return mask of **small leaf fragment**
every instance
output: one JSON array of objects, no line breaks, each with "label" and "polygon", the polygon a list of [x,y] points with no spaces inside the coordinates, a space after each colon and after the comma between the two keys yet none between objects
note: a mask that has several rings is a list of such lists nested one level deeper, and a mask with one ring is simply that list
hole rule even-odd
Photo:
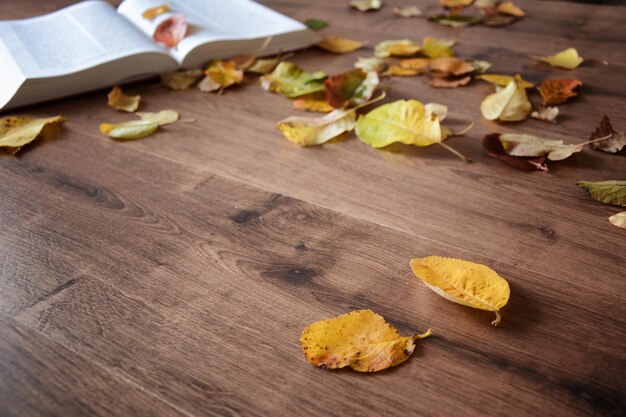
[{"label": "small leaf fragment", "polygon": [[0,119],[0,148],[3,148],[10,153],[14,155],[24,146],[39,138],[44,137],[53,130],[68,120],[62,116],[54,116],[54,117],[34,119],[27,117],[8,117]]},{"label": "small leaf fragment", "polygon": [[222,88],[226,88],[233,85],[241,83],[243,80],[244,75],[243,70],[238,67],[237,63],[233,60],[213,60],[204,71],[205,75],[209,77]]},{"label": "small leaf fragment", "polygon": [[509,283],[492,269],[484,265],[460,259],[432,256],[423,258],[411,260],[410,265],[415,275],[419,278],[431,289],[443,297],[456,303],[479,309],[495,312],[496,318],[492,323],[495,327],[501,322],[500,309],[506,305],[510,296]]},{"label": "small leaf fragment", "polygon": [[379,83],[379,78],[377,73],[372,71],[367,73],[357,69],[344,73],[332,76],[325,80],[325,85],[326,99],[334,108],[341,108],[362,103],[370,99]]},{"label": "small leaf fragment", "polygon": [[176,91],[185,90],[189,88],[199,81],[202,77],[203,73],[201,69],[192,69],[188,70],[180,70],[168,73],[161,74],[161,83],[165,86],[171,89]]},{"label": "small leaf fragment", "polygon": [[354,65],[355,68],[360,69],[365,72],[375,71],[379,73],[383,71],[385,67],[385,63],[383,59],[376,57],[371,57],[367,58],[359,57],[357,61]]},{"label": "small leaf fragment", "polygon": [[429,66],[431,73],[435,76],[443,77],[450,76],[459,76],[468,74],[476,69],[471,63],[461,59],[453,57],[441,57],[430,60]]},{"label": "small leaf fragment", "polygon": [[328,25],[327,24],[324,20],[320,19],[310,18],[312,19],[306,19],[303,23],[310,29],[316,31],[320,30],[326,27]]},{"label": "small leaf fragment", "polygon": [[[505,87],[512,81],[514,80],[514,76],[498,74],[482,74],[474,76],[476,78],[498,86]],[[535,84],[522,80],[523,87],[527,89],[529,88],[533,88]]]},{"label": "small leaf fragment", "polygon": [[179,118],[179,114],[176,110],[163,110],[159,112],[137,112],[136,115],[142,120],[151,122],[156,123],[160,126],[175,123]]},{"label": "small leaf fragment", "polygon": [[350,39],[333,35],[332,35],[325,38],[317,44],[317,46],[327,51],[338,54],[343,54],[352,52],[362,47],[364,43]]},{"label": "small leaf fragment", "polygon": [[527,97],[521,76],[517,75],[514,80],[510,82],[507,86],[499,91],[488,96],[482,102],[480,107],[482,115],[488,120],[515,121],[520,121],[526,119],[531,112],[532,106]]},{"label": "small leaf fragment", "polygon": [[382,0],[351,0],[349,3],[350,6],[362,12],[379,10],[382,6]]},{"label": "small leaf fragment", "polygon": [[399,62],[399,66],[404,69],[408,69],[415,70],[417,74],[425,73],[429,71],[430,60],[425,58],[411,58],[407,59],[404,59]]},{"label": "small leaf fragment", "polygon": [[545,157],[528,158],[512,156],[507,153],[502,145],[501,141],[499,140],[500,134],[496,133],[494,134],[490,134],[485,136],[482,143],[484,149],[489,155],[522,171],[534,171],[539,170],[545,172],[549,171],[545,163]]},{"label": "small leaf fragment", "polygon": [[334,107],[330,105],[326,99],[324,94],[319,93],[315,93],[310,95],[304,96],[298,98],[293,101],[293,107],[295,110],[325,113],[328,113],[334,110]]},{"label": "small leaf fragment", "polygon": [[394,15],[405,18],[415,17],[419,17],[423,16],[423,12],[419,7],[415,6],[394,6],[393,11]]},{"label": "small leaf fragment", "polygon": [[626,180],[611,180],[609,181],[592,182],[588,181],[579,181],[577,185],[586,190],[592,198],[605,204],[621,206],[626,206]]},{"label": "small leaf fragment", "polygon": [[573,90],[578,86],[582,86],[582,82],[575,79],[560,79],[556,80],[545,80],[540,83],[537,88],[542,96],[544,105],[555,105],[564,103],[567,99],[578,95],[579,94]]},{"label": "small leaf fragment", "polygon": [[188,24],[184,15],[178,14],[180,15],[174,15],[160,23],[157,27],[153,35],[153,39],[157,42],[161,43],[167,47],[171,48],[176,46],[187,36],[188,30]]},{"label": "small leaf fragment", "polygon": [[161,5],[154,7],[148,9],[142,13],[142,17],[148,20],[151,20],[160,15],[170,11],[169,5],[165,4],[161,4]]},{"label": "small leaf fragment", "polygon": [[429,20],[440,24],[445,26],[449,26],[455,28],[461,28],[470,26],[475,25],[482,22],[483,18],[475,16],[455,15],[441,14],[429,17]]},{"label": "small leaf fragment", "polygon": [[302,333],[300,341],[306,360],[315,366],[330,369],[349,367],[356,371],[363,372],[376,372],[390,367],[399,365],[407,360],[414,351],[416,340],[425,338],[433,334],[431,329],[424,333],[411,336],[401,336],[396,328],[387,323],[383,317],[370,310],[358,310],[330,319],[316,322],[307,327]]},{"label": "small leaf fragment", "polygon": [[541,107],[538,111],[534,111],[530,114],[533,118],[551,123],[557,123],[556,119],[559,114],[559,110],[558,107]]},{"label": "small leaf fragment", "polygon": [[622,212],[621,212],[609,217],[609,222],[614,225],[621,228],[626,229],[626,211]]},{"label": "small leaf fragment", "polygon": [[324,81],[327,76],[323,71],[308,73],[290,62],[280,62],[272,73],[261,77],[261,85],[265,90],[278,93],[290,98],[293,98],[325,90]]},{"label": "small leaf fragment", "polygon": [[138,108],[142,97],[138,95],[134,96],[130,96],[124,93],[119,86],[115,86],[109,93],[107,97],[108,99],[108,106],[109,106],[117,110],[128,112],[135,112]]},{"label": "small leaf fragment", "polygon": [[420,52],[430,58],[453,57],[455,54],[452,48],[456,44],[456,40],[443,39],[439,39],[432,37],[428,36],[423,39]]},{"label": "small leaf fragment", "polygon": [[589,138],[590,141],[601,138],[605,138],[605,139],[591,143],[590,146],[595,150],[611,153],[616,153],[622,150],[626,145],[626,136],[623,132],[619,133],[613,130],[609,118],[605,115],[599,124]]},{"label": "small leaf fragment", "polygon": [[549,160],[556,161],[565,159],[574,154],[582,151],[584,144],[566,144],[561,140],[547,139],[525,134],[506,133],[499,136],[499,139],[508,155],[526,157],[535,157],[546,156]]},{"label": "small leaf fragment", "polygon": [[576,68],[583,62],[583,58],[579,56],[577,50],[573,48],[568,48],[554,55],[548,56],[541,56],[531,55],[531,57],[535,59],[540,61],[545,62],[553,66],[562,68],[572,70]]},{"label": "small leaf fragment", "polygon": [[283,58],[279,56],[272,58],[268,58],[256,59],[254,63],[249,67],[245,71],[257,74],[265,75],[271,73],[281,61]]},{"label": "small leaf fragment", "polygon": [[517,17],[521,17],[525,16],[525,12],[520,8],[513,3],[511,2],[502,2],[496,6],[496,11],[500,13],[506,14]]},{"label": "small leaf fragment", "polygon": [[135,120],[116,124],[107,124],[109,123],[100,124],[100,131],[112,138],[116,139],[129,140],[143,138],[148,136],[155,132],[159,128],[159,124],[148,120]]},{"label": "small leaf fragment", "polygon": [[471,81],[472,77],[468,75],[469,76],[448,77],[444,78],[440,77],[435,77],[430,80],[429,85],[436,88],[455,88],[467,85]]},{"label": "small leaf fragment", "polygon": [[416,54],[422,47],[413,41],[406,39],[401,40],[391,40],[383,41],[379,43],[375,46],[374,55],[379,58],[384,58],[392,56],[411,56]]}]

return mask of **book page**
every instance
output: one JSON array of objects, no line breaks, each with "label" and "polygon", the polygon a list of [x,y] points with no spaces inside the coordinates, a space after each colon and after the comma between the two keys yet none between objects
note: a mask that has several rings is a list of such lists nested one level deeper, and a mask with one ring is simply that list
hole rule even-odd
[{"label": "book page", "polygon": [[126,57],[148,52],[157,52],[163,55],[163,50],[152,42],[150,38],[117,13],[113,7],[104,1],[86,1],[47,15],[29,19],[0,22],[0,36],[5,46],[28,78],[50,77],[68,74]]},{"label": "book page", "polygon": [[[181,14],[185,15],[190,26],[189,32],[186,38],[182,40],[176,48],[172,48],[170,52],[179,62],[183,62],[185,56],[198,46],[209,43],[218,41],[263,39],[270,36],[282,35],[288,33],[306,31],[306,27],[301,23],[280,14],[264,6],[249,0],[167,0],[125,0],[120,6],[118,11],[132,21],[148,36],[152,36],[157,26],[174,14]],[[169,6],[170,12],[162,14],[151,20],[142,17],[142,13],[150,8],[158,6],[165,3]]]}]

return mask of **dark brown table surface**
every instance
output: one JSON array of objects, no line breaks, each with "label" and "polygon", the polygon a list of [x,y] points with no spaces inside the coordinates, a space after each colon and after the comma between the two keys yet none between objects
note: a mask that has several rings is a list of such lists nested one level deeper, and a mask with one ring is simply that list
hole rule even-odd
[{"label": "dark brown table surface", "polygon": [[[358,56],[369,56],[376,41],[431,36],[458,39],[458,56],[492,61],[491,73],[520,73],[531,82],[549,78],[579,78],[584,84],[580,96],[562,107],[561,123],[554,125],[534,120],[503,126],[480,117],[479,103],[494,87],[477,81],[464,88],[445,90],[429,88],[426,77],[391,79],[387,101],[409,98],[448,105],[452,121],[475,120],[477,125],[468,135],[447,142],[476,161],[467,165],[440,147],[374,151],[354,138],[316,148],[302,148],[283,140],[274,123],[293,113],[286,98],[263,91],[255,78],[219,96],[194,90],[171,92],[154,81],[128,87],[143,96],[145,111],[173,108],[198,122],[172,125],[149,139],[120,143],[99,134],[98,123],[126,119],[106,106],[105,91],[27,108],[15,114],[37,116],[62,114],[70,118],[60,138],[32,146],[17,157],[0,155],[0,416],[14,416],[557,416],[626,415],[626,318],[626,231],[613,226],[606,219],[621,210],[595,202],[575,184],[579,180],[626,179],[626,154],[610,155],[588,149],[564,162],[550,164],[550,173],[521,173],[483,153],[480,139],[488,132],[513,131],[559,138],[571,143],[584,140],[606,113],[616,129],[626,130],[626,8],[545,1],[517,1],[529,16],[506,28],[447,28],[419,19],[393,18],[390,1],[380,12],[363,14],[350,10],[344,0],[304,1],[266,0],[266,4],[297,19],[321,18],[330,22],[325,32],[369,41],[369,48],[347,55],[332,55],[313,49],[299,53],[292,59],[307,69],[335,73],[349,69]],[[309,323],[360,308],[374,309],[406,334],[434,328],[434,336],[419,342],[413,357],[400,367],[372,375],[317,369],[304,360],[297,339]],[[408,260],[429,255],[458,257],[490,265],[510,282],[512,293],[499,328],[490,327],[491,314],[455,305],[434,294],[412,275]],[[1,19],[26,17],[54,10],[72,1],[0,1]],[[531,60],[528,53],[549,54],[569,47],[576,47],[586,62],[571,73]],[[435,1],[414,1],[428,11]]]}]

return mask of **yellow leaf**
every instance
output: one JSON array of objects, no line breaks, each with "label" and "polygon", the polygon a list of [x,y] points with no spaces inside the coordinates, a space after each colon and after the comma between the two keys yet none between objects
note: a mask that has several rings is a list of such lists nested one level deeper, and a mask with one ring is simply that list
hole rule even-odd
[{"label": "yellow leaf", "polygon": [[300,341],[306,360],[313,365],[329,369],[348,367],[360,372],[374,372],[398,365],[406,361],[414,351],[416,340],[430,336],[432,332],[431,328],[426,333],[409,336],[403,336],[381,316],[370,310],[358,310],[330,319],[316,322],[307,327],[302,333]]},{"label": "yellow leaf", "polygon": [[[506,87],[510,82],[514,80],[514,77],[509,75],[493,74],[482,74],[475,76],[476,79],[480,79],[487,82],[497,86]],[[534,87],[534,84],[526,81],[522,80],[523,85],[526,89]]]},{"label": "yellow leaf", "polygon": [[213,60],[204,72],[209,77],[223,88],[228,87],[232,85],[241,83],[244,75],[242,70],[238,67],[236,62],[232,60]]},{"label": "yellow leaf", "polygon": [[285,57],[277,56],[273,58],[256,59],[254,63],[249,67],[245,71],[263,75],[264,75],[272,72],[281,61]]},{"label": "yellow leaf", "polygon": [[314,117],[295,116],[289,117],[281,121],[277,125],[277,129],[281,131],[288,140],[302,146],[309,146],[320,145],[333,139],[346,132],[353,130],[356,124],[356,113],[355,109],[344,110],[342,109],[336,109],[324,116],[312,118]]},{"label": "yellow leaf", "polygon": [[404,77],[409,76],[414,76],[422,73],[419,69],[407,68],[400,66],[396,65],[392,65],[381,75],[388,76],[400,76]]},{"label": "yellow leaf", "polygon": [[440,5],[445,7],[452,8],[465,7],[471,5],[474,0],[439,0]]},{"label": "yellow leaf", "polygon": [[62,116],[55,116],[53,117],[36,119],[25,117],[9,117],[0,119],[0,148],[4,148],[10,153],[15,154],[25,145],[39,137],[46,136],[46,130],[58,126],[68,120]]},{"label": "yellow leaf", "polygon": [[496,10],[501,13],[510,15],[518,17],[522,17],[525,16],[525,12],[520,8],[511,2],[504,2],[497,5]]},{"label": "yellow leaf", "polygon": [[328,76],[322,71],[318,71],[311,73],[306,72],[291,62],[280,62],[271,74],[268,74],[261,77],[261,86],[266,90],[278,93],[290,98],[293,98],[325,90],[324,80]]},{"label": "yellow leaf", "polygon": [[520,121],[526,119],[532,110],[532,106],[527,97],[521,76],[517,75],[514,80],[510,82],[507,86],[499,91],[488,96],[482,102],[480,107],[482,115],[488,120],[515,121]]},{"label": "yellow leaf", "polygon": [[382,6],[382,0],[351,0],[349,3],[350,6],[362,12],[376,10],[380,9]]},{"label": "yellow leaf", "polygon": [[453,57],[441,57],[430,60],[429,67],[432,73],[437,76],[461,75],[465,75],[476,70],[476,68],[470,60],[470,62]]},{"label": "yellow leaf", "polygon": [[484,310],[496,312],[496,319],[491,323],[496,327],[500,322],[501,318],[499,310],[507,304],[510,296],[510,289],[507,281],[490,268],[484,265],[459,259],[434,256],[411,260],[410,265],[415,275],[419,278],[431,289],[445,298],[456,303]]},{"label": "yellow leaf", "polygon": [[334,110],[334,109],[322,94],[321,96],[314,94],[312,95],[304,96],[296,99],[293,101],[293,105],[294,109],[301,111],[307,111],[324,113],[328,113]]},{"label": "yellow leaf", "polygon": [[399,66],[404,69],[409,69],[416,70],[420,73],[427,72],[429,68],[430,60],[425,58],[412,58],[408,59],[404,59],[399,62]]},{"label": "yellow leaf", "polygon": [[455,88],[466,85],[471,81],[471,76],[467,76],[447,77],[444,78],[440,77],[435,77],[430,80],[429,85],[436,88]]},{"label": "yellow leaf", "polygon": [[626,211],[615,214],[615,215],[609,217],[609,221],[614,225],[621,228],[626,229]]},{"label": "yellow leaf", "polygon": [[142,17],[146,19],[151,20],[158,16],[162,14],[170,11],[170,9],[168,5],[167,4],[163,4],[158,6],[147,9],[146,11],[142,13]]},{"label": "yellow leaf", "polygon": [[128,112],[134,112],[138,109],[141,98],[139,95],[135,96],[130,96],[125,94],[119,86],[115,86],[108,95],[108,105],[113,108],[117,110]]},{"label": "yellow leaf", "polygon": [[531,55],[531,57],[535,59],[540,61],[545,62],[553,66],[562,68],[572,70],[576,68],[583,62],[583,58],[579,56],[577,50],[573,48],[569,48],[551,56],[539,56]]},{"label": "yellow leaf", "polygon": [[421,49],[421,53],[431,58],[450,57],[454,56],[455,54],[452,48],[457,42],[453,40],[443,39],[439,39],[428,36],[423,39]]},{"label": "yellow leaf", "polygon": [[363,43],[358,41],[333,35],[327,37],[316,45],[321,48],[330,52],[338,54],[343,54],[352,52],[360,48],[364,45]]},{"label": "yellow leaf", "polygon": [[357,61],[354,65],[355,68],[360,69],[365,72],[369,72],[373,71],[376,72],[380,72],[384,69],[385,65],[384,60],[380,58],[374,57],[367,58],[359,57]]},{"label": "yellow leaf", "polygon": [[179,118],[179,113],[174,110],[163,110],[157,113],[149,112],[138,112],[137,115],[142,120],[156,123],[160,126],[175,123]]},{"label": "yellow leaf", "polygon": [[181,70],[173,72],[167,73],[161,75],[161,83],[165,86],[173,90],[184,90],[189,88],[197,82],[201,78],[203,74],[202,70],[198,69],[192,69],[190,70]]},{"label": "yellow leaf", "polygon": [[100,124],[100,131],[112,138],[117,139],[127,140],[143,138],[152,134],[159,128],[159,124],[157,123],[145,120],[135,120],[116,124]]},{"label": "yellow leaf", "polygon": [[405,39],[403,40],[390,40],[384,41],[379,43],[375,46],[374,55],[379,58],[383,58],[391,56],[410,56],[414,55],[419,51],[421,46],[410,40]]},{"label": "yellow leaf", "polygon": [[415,17],[419,17],[423,16],[423,13],[419,7],[415,6],[394,6],[393,11],[394,14],[398,16],[406,18]]}]

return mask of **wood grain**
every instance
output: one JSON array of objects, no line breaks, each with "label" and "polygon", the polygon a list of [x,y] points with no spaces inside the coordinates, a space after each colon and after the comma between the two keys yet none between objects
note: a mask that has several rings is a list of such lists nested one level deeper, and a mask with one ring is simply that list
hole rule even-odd
[{"label": "wood grain", "polygon": [[[394,19],[388,6],[377,13],[360,14],[349,10],[342,2],[264,2],[299,19],[318,17],[330,21],[328,32],[376,42],[388,38],[457,37],[459,55],[493,61],[495,72],[520,72],[533,82],[546,77],[580,77],[586,85],[580,97],[563,107],[564,119],[555,126],[532,120],[503,127],[480,119],[477,105],[492,88],[478,83],[458,90],[432,90],[423,78],[391,80],[390,100],[411,97],[450,105],[453,124],[475,119],[479,125],[468,135],[449,142],[477,162],[465,165],[438,148],[375,151],[353,139],[314,149],[301,149],[281,139],[274,122],[292,113],[288,100],[261,90],[255,79],[220,96],[195,91],[171,92],[152,82],[127,87],[142,94],[146,111],[174,108],[197,123],[170,125],[152,138],[121,144],[98,134],[97,123],[126,119],[107,108],[101,92],[26,109],[22,115],[62,114],[70,118],[60,139],[36,144],[17,158],[0,154],[0,302],[0,404],[0,415],[112,415],[263,416],[271,415],[384,416],[408,415],[621,416],[626,412],[626,352],[625,317],[626,236],[605,219],[620,209],[596,203],[574,184],[578,179],[615,179],[626,174],[625,157],[589,151],[551,167],[550,174],[519,173],[484,155],[479,145],[483,134],[500,129],[553,135],[571,142],[584,139],[606,112],[622,131],[626,59],[619,51],[624,9],[548,2],[519,2],[530,15],[509,28],[446,29],[418,19]],[[412,359],[400,367],[374,375],[323,371],[305,363],[297,343],[301,330],[311,322],[360,308],[373,308],[406,334],[434,327],[436,335],[420,342]],[[409,259],[433,254],[463,258],[490,265],[511,282],[512,296],[500,328],[489,327],[490,314],[448,303],[411,276]],[[557,71],[527,59],[526,53],[550,53],[574,45],[589,62],[574,72]],[[358,53],[334,57],[312,49],[293,58],[307,68],[335,72],[350,68]],[[28,2],[0,4],[2,18],[32,15],[37,8]]]}]

